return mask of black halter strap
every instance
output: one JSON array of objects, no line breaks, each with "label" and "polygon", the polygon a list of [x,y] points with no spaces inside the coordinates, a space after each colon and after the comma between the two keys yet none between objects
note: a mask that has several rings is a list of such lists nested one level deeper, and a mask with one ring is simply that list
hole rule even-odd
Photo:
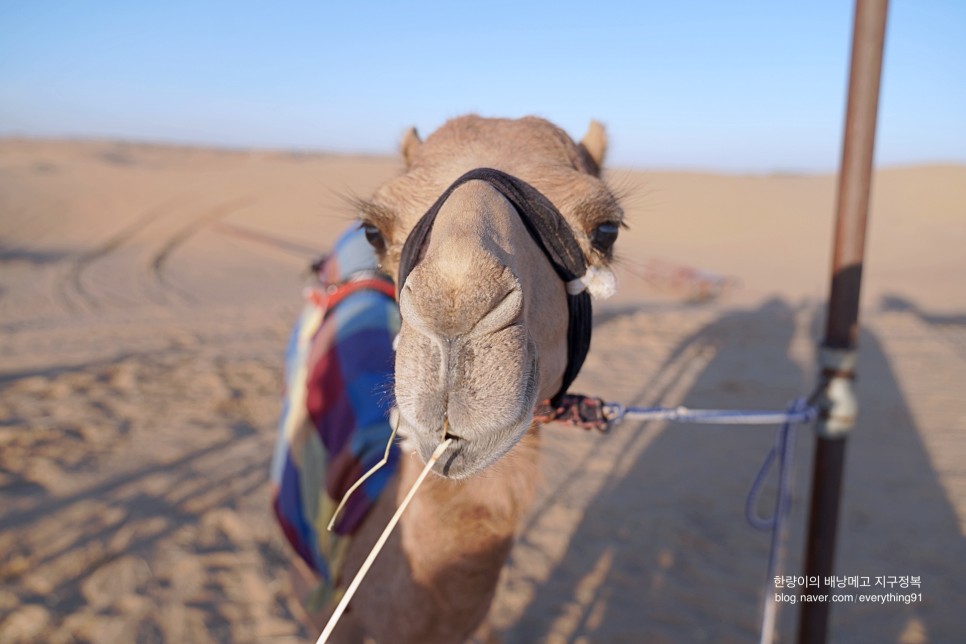
[{"label": "black halter strap", "polygon": [[[513,206],[530,235],[543,252],[560,278],[566,284],[585,275],[586,265],[582,251],[568,224],[556,207],[541,193],[524,181],[498,170],[487,168],[478,168],[468,172],[456,180],[437,200],[411,231],[402,249],[397,284],[397,297],[400,293],[410,272],[420,260],[439,210],[456,188],[469,181],[478,180],[487,182],[500,192]],[[554,406],[558,405],[578,373],[589,350],[591,337],[591,300],[587,290],[575,294],[567,294],[569,315],[568,330],[568,358],[561,387],[550,401]]]}]

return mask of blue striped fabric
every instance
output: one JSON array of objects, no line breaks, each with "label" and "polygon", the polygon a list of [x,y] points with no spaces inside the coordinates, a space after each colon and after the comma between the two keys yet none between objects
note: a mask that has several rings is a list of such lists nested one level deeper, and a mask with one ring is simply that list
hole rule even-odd
[{"label": "blue striped fabric", "polygon": [[[330,533],[325,529],[335,509],[349,487],[382,458],[391,433],[389,422],[394,355],[392,342],[399,329],[399,314],[388,278],[375,276],[378,261],[357,224],[344,234],[320,268],[315,283],[307,289],[305,305],[291,333],[286,358],[286,389],[271,472],[273,509],[285,535],[299,556],[320,576],[326,601],[341,582],[339,571],[347,541],[362,522],[397,467],[400,451],[393,446],[387,465],[369,479],[355,492]],[[347,290],[345,297],[333,296],[330,286],[352,283],[362,277],[371,278],[358,290]]]}]

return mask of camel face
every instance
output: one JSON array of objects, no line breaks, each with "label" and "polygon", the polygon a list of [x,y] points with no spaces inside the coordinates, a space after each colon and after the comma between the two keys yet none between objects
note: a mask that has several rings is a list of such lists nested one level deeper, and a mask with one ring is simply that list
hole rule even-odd
[{"label": "camel face", "polygon": [[[535,406],[558,391],[567,361],[568,312],[565,286],[509,201],[492,184],[471,180],[455,189],[439,210],[423,254],[401,287],[399,301],[402,322],[396,356],[395,395],[400,417],[400,434],[407,437],[425,460],[446,436],[455,441],[437,465],[438,474],[462,479],[479,472],[508,452],[530,428]],[[397,277],[400,251],[411,229],[436,199],[464,172],[481,166],[502,170],[534,186],[559,209],[580,244],[588,266],[605,267],[623,215],[616,199],[598,175],[604,151],[603,132],[595,123],[580,146],[552,124],[534,117],[514,121],[470,116],[450,121],[423,143],[412,132],[404,143],[407,171],[378,190],[371,201],[362,205],[367,235],[382,257],[384,269]]]}]

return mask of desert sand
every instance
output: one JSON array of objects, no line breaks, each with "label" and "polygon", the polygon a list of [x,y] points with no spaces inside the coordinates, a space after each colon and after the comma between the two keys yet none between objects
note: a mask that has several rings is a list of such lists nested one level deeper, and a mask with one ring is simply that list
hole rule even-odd
[{"label": "desert sand", "polygon": [[[344,195],[364,195],[401,168],[396,159],[183,148],[124,143],[4,140],[0,150],[0,642],[300,642],[317,637],[300,623],[287,572],[291,553],[269,513],[268,474],[280,399],[282,354],[309,260],[329,245],[353,217]],[[727,428],[627,421],[605,436],[553,424],[544,430],[541,495],[519,535],[488,620],[496,642],[755,642],[770,536],[751,528],[742,517],[745,494],[775,436],[772,427]],[[922,594],[916,603],[837,604],[830,620],[832,642],[953,642],[966,631],[966,286],[966,166],[883,168],[876,173],[863,298],[859,372],[860,420],[849,445],[837,567],[840,575],[919,577],[919,588],[875,590]],[[630,227],[618,242],[619,295],[598,305],[592,352],[574,390],[630,404],[777,409],[814,386],[814,347],[823,325],[835,187],[834,176],[749,176],[614,169],[609,177],[623,194]],[[805,426],[798,431],[794,499],[781,566],[786,575],[801,572],[812,436]],[[799,607],[782,604],[779,614],[780,641],[792,641]],[[768,511],[771,483],[761,504]]]}]

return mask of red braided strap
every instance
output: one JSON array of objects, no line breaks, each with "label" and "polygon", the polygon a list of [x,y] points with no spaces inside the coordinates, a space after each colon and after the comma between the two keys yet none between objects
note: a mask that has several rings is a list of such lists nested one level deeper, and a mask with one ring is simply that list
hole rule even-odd
[{"label": "red braided strap", "polygon": [[568,423],[586,430],[596,430],[603,433],[608,431],[610,424],[605,415],[605,403],[601,398],[586,396],[578,394],[566,394],[561,399],[560,405],[553,407],[548,399],[538,406],[534,414],[534,420],[543,424],[555,421]]},{"label": "red braided strap", "polygon": [[372,290],[382,293],[391,299],[395,299],[395,288],[392,282],[379,278],[366,278],[368,279],[353,280],[330,286],[326,288],[312,287],[306,292],[306,297],[316,305],[326,310],[334,308],[337,304],[350,295],[361,290]]}]

